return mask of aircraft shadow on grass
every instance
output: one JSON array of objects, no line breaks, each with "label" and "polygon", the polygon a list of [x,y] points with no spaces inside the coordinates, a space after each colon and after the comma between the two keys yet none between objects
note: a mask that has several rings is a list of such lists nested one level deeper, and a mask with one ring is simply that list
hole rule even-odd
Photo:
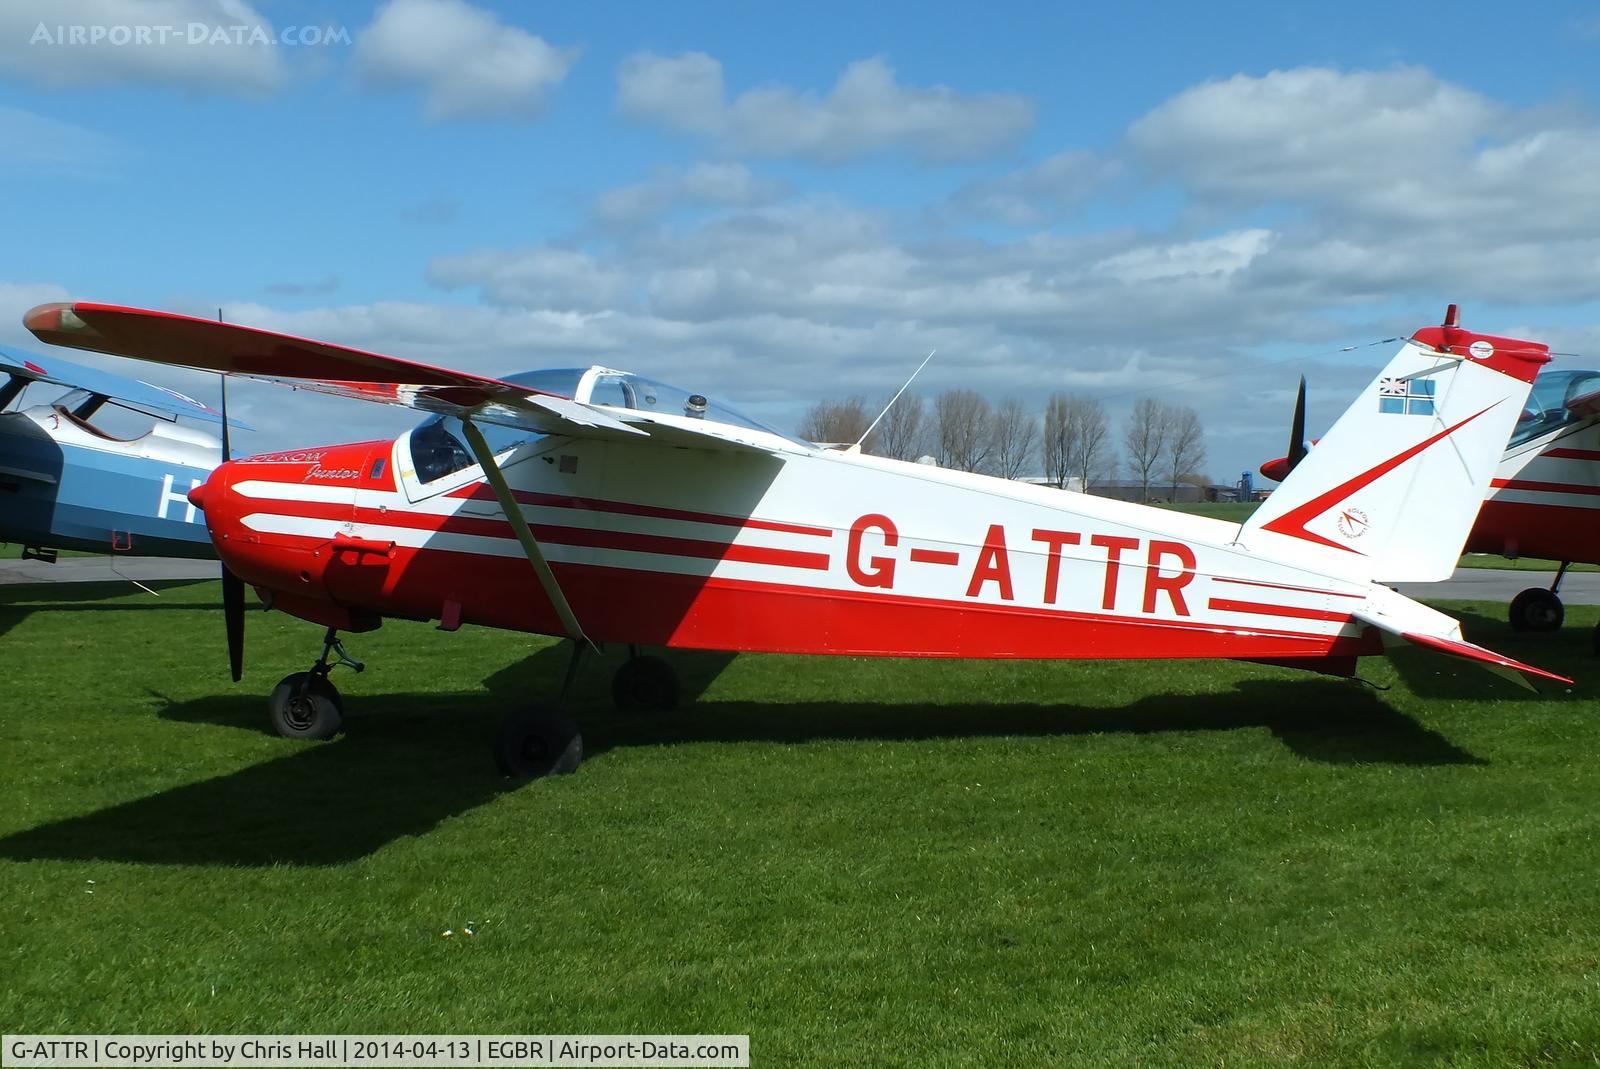
[{"label": "aircraft shadow on grass", "polygon": [[[0,838],[0,857],[18,860],[59,859],[193,865],[337,865],[364,857],[401,837],[420,835],[523,784],[497,775],[484,752],[506,710],[531,695],[554,694],[565,666],[564,650],[553,646],[491,676],[483,693],[352,696],[347,700],[347,736],[219,777]],[[574,698],[590,757],[623,747],[708,742],[800,744],[821,740],[899,740],[1177,733],[1265,728],[1297,755],[1318,762],[1442,766],[1485,763],[1395,710],[1359,685],[1297,677],[1244,681],[1230,693],[1148,697],[1121,708],[1022,705],[924,704],[690,702],[732,658],[726,655],[677,653],[672,656],[684,680],[686,704],[673,713],[622,714],[610,710],[602,696],[605,673],[591,670]],[[159,714],[168,719],[265,731],[263,703],[257,695],[228,695],[172,704]],[[603,765],[586,765],[580,775],[604,775]]]},{"label": "aircraft shadow on grass", "polygon": [[[139,593],[139,589],[127,580],[84,581],[41,584],[0,584],[0,638],[27,619],[34,612],[68,611],[87,611],[115,614],[173,608],[174,601],[145,600],[121,603],[105,603],[106,598]],[[181,588],[215,581],[210,579],[154,580],[143,584],[163,594]],[[210,607],[214,600],[182,602],[182,607]]]}]

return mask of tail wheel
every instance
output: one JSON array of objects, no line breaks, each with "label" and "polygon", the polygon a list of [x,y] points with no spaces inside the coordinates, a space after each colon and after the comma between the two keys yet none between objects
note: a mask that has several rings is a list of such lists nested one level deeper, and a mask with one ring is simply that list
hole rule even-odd
[{"label": "tail wheel", "polygon": [[336,688],[321,674],[301,672],[288,675],[275,687],[268,700],[270,720],[275,731],[282,737],[306,740],[320,740],[332,738],[342,730],[342,700]]},{"label": "tail wheel", "polygon": [[1519,593],[1510,604],[1508,615],[1509,621],[1514,630],[1533,632],[1550,632],[1560,628],[1564,618],[1564,607],[1559,596],[1544,588],[1530,588]]},{"label": "tail wheel", "polygon": [[576,771],[583,758],[583,740],[576,723],[557,712],[536,707],[510,715],[503,724],[494,749],[498,764],[507,775],[528,779],[537,779],[552,775],[566,775]]}]

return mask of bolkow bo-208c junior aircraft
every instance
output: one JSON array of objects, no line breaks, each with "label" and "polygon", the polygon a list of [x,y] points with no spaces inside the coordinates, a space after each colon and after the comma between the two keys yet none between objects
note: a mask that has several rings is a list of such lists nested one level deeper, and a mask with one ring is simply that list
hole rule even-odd
[{"label": "bolkow bo-208c junior aircraft", "polygon": [[[1381,653],[1385,639],[1404,640],[1501,669],[1569,682],[1464,641],[1457,621],[1379,584],[1448,577],[1547,347],[1446,326],[1418,330],[1277,492],[1243,525],[847,452],[823,451],[764,427],[701,395],[600,366],[487,378],[249,328],[151,311],[84,303],[39,306],[25,324],[47,343],[294,382],[300,387],[424,410],[431,417],[399,439],[308,448],[223,463],[195,494],[223,562],[230,654],[239,679],[245,582],[274,607],[328,628],[318,662],[280,683],[269,705],[280,733],[323,738],[340,729],[339,697],[327,678],[339,631],[369,631],[388,616],[564,635],[574,640],[573,667],[592,643],[803,653],[991,658],[1238,658],[1352,676],[1358,656]],[[581,735],[556,707],[511,715],[496,746],[507,771],[532,776],[572,771],[582,757]],[[671,706],[677,681],[663,660],[633,657],[613,680],[619,702]]]},{"label": "bolkow bo-208c junior aircraft", "polygon": [[[169,389],[63,360],[0,348],[0,509],[0,542],[21,543],[25,556],[53,562],[59,549],[210,559],[216,556],[200,517],[185,495],[194,486],[202,484],[222,458],[219,439],[175,420],[180,418],[218,424],[225,418],[207,405]],[[95,420],[107,405],[150,418],[151,425],[137,436],[123,437]],[[64,387],[69,391],[48,403],[22,407],[23,393],[34,383]]]}]

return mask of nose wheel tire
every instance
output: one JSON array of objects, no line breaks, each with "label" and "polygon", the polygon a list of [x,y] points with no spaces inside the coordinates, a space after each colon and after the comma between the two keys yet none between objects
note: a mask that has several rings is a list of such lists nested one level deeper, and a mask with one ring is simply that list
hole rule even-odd
[{"label": "nose wheel tire", "polygon": [[1509,622],[1514,630],[1533,632],[1549,632],[1560,628],[1564,618],[1564,606],[1559,596],[1544,588],[1530,588],[1519,593],[1511,602],[1508,614]]},{"label": "nose wheel tire", "polygon": [[507,775],[527,779],[537,779],[552,775],[566,775],[576,771],[583,757],[583,740],[577,725],[568,718],[556,711],[535,707],[512,714],[503,724],[495,746],[495,754],[500,767]]},{"label": "nose wheel tire", "polygon": [[342,700],[337,690],[323,675],[301,672],[286,676],[273,690],[268,701],[270,720],[275,731],[282,737],[305,740],[322,740],[332,738],[342,730]]},{"label": "nose wheel tire", "polygon": [[662,658],[647,655],[632,658],[620,666],[613,677],[612,692],[616,708],[622,711],[669,711],[676,708],[679,702],[680,689],[676,671]]}]

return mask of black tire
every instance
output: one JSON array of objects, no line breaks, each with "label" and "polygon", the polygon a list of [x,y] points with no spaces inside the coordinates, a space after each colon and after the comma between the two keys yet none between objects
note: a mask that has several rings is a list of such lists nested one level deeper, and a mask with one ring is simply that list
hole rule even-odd
[{"label": "black tire", "polygon": [[583,740],[577,724],[557,712],[534,708],[511,714],[504,722],[495,745],[496,759],[502,771],[511,776],[528,779],[537,779],[552,775],[567,775],[576,771],[583,758]]},{"label": "black tire", "polygon": [[324,676],[301,672],[286,676],[274,689],[269,698],[269,716],[274,729],[281,737],[304,740],[323,740],[335,737],[343,728],[342,700],[337,690]]},{"label": "black tire", "polygon": [[1564,618],[1564,607],[1559,596],[1544,588],[1530,588],[1519,593],[1510,604],[1508,618],[1513,630],[1533,632],[1550,632],[1560,628]]},{"label": "black tire", "polygon": [[647,655],[632,658],[618,668],[613,678],[612,693],[616,708],[622,711],[671,711],[679,705],[680,687],[675,669],[662,658]]}]

